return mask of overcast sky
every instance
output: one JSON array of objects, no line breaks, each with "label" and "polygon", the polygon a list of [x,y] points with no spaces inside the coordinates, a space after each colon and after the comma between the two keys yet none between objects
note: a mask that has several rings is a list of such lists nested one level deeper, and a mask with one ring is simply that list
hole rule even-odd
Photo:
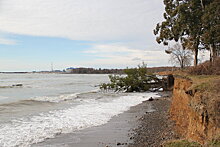
[{"label": "overcast sky", "polygon": [[153,31],[155,25],[163,20],[162,16],[164,9],[163,0],[0,0],[0,71],[21,71],[44,70],[50,70],[50,65],[52,61],[56,69],[63,69],[69,67],[85,67],[118,68],[135,67],[143,61],[150,66],[164,66],[169,65],[168,61],[168,57],[164,52],[165,47],[156,43]]}]

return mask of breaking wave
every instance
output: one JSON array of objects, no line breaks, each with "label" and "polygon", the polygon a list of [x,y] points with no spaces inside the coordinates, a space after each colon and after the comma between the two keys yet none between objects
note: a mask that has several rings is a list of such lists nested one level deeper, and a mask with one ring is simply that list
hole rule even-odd
[{"label": "breaking wave", "polygon": [[[111,101],[101,101],[92,99],[87,102],[81,104],[76,106],[73,106],[69,108],[61,110],[55,110],[43,113],[39,113],[38,115],[22,117],[23,118],[17,119],[12,120],[6,123],[0,124],[0,146],[5,147],[22,146],[24,147],[29,146],[32,144],[44,141],[45,139],[52,138],[59,134],[64,133],[70,133],[79,130],[95,126],[98,126],[107,123],[112,117],[121,113],[128,110],[132,106],[142,103],[142,101],[148,100],[151,97],[155,98],[160,96],[155,93],[136,93],[138,94],[133,94],[129,96],[123,96],[116,98],[111,99]],[[75,96],[75,94],[70,96],[71,98]]]}]

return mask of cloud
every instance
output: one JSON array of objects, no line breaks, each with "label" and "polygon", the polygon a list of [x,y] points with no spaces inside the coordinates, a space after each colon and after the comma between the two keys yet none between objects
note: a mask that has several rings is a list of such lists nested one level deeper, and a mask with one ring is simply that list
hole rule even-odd
[{"label": "cloud", "polygon": [[107,67],[118,67],[122,68],[129,67],[134,67],[143,62],[147,63],[149,66],[166,65],[168,64],[168,60],[169,56],[164,53],[164,51],[152,50],[143,50],[130,48],[126,46],[122,46],[113,44],[96,44],[90,49],[84,51],[82,52],[88,55],[86,56],[92,56],[97,57],[93,60],[88,61],[90,62],[84,61],[84,65],[90,66],[89,65],[93,66],[97,66],[97,67],[101,65]]},{"label": "cloud", "polygon": [[[1,69],[0,67],[0,72],[7,71],[24,71],[25,68],[27,71],[30,69],[31,65],[32,64],[28,63],[14,59],[9,59],[1,58],[0,61],[0,65]],[[20,66],[17,66],[18,65]]]},{"label": "cloud", "polygon": [[158,22],[162,19],[163,5],[160,0],[110,0],[1,0],[0,5],[0,31],[18,34],[41,36],[65,37],[74,40],[89,40],[93,41],[102,40],[132,40],[136,39],[137,40],[145,38],[152,38],[152,30],[157,22]]},{"label": "cloud", "polygon": [[0,44],[9,45],[15,45],[16,43],[16,41],[14,40],[8,39],[0,36]]},{"label": "cloud", "polygon": [[[43,36],[61,38],[65,38],[75,40],[93,41],[97,44],[92,44],[92,47],[83,51],[83,55],[94,57],[93,60],[87,61],[86,60],[77,62],[69,61],[64,61],[62,66],[69,65],[73,62],[74,64],[82,66],[99,67],[116,67],[137,66],[140,62],[144,61],[151,66],[165,65],[168,61],[163,48],[155,42],[155,37],[153,34],[153,30],[156,24],[161,21],[164,8],[163,4],[161,0],[0,0],[0,31],[14,35],[15,34],[37,36]],[[5,44],[14,44],[17,42],[4,37],[0,38],[0,43]],[[24,40],[18,40],[25,44],[27,42],[26,36]],[[43,44],[44,46],[48,46],[48,51],[51,45]]]},{"label": "cloud", "polygon": [[93,45],[92,49],[88,50],[85,50],[84,53],[93,53],[91,54],[98,53],[120,53],[133,52],[137,52],[137,50],[135,49],[130,49],[125,46],[116,45],[102,44],[95,44],[97,45]]},{"label": "cloud", "polygon": [[131,60],[133,61],[141,61],[143,59],[136,57]]}]

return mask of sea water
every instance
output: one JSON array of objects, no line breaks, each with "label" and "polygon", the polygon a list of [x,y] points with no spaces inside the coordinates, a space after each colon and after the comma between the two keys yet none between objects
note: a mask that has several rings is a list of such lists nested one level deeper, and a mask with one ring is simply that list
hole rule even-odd
[{"label": "sea water", "polygon": [[[49,138],[53,138],[63,133],[74,133],[72,132],[92,127],[102,125],[108,122],[112,117],[129,110],[130,107],[137,105],[151,97],[160,97],[155,93],[148,92],[144,93],[117,93],[100,91],[98,85],[104,82],[109,82],[108,75],[84,74],[83,75],[77,74],[34,74],[0,74],[0,146],[3,147],[24,146],[24,147],[41,142]],[[11,85],[22,84],[22,86],[13,86]]]}]

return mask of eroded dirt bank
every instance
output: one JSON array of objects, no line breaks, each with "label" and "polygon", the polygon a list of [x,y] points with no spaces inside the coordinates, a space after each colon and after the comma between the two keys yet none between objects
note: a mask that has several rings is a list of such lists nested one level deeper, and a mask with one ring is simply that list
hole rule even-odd
[{"label": "eroded dirt bank", "polygon": [[214,80],[210,82],[209,78],[205,77],[199,77],[202,78],[198,80],[200,83],[193,79],[186,78],[180,77],[176,77],[175,79],[173,93],[172,101],[170,109],[170,115],[171,119],[175,121],[175,130],[181,135],[185,138],[189,140],[198,142],[202,144],[206,143],[213,138],[219,135],[220,133],[220,85],[218,80]]}]

